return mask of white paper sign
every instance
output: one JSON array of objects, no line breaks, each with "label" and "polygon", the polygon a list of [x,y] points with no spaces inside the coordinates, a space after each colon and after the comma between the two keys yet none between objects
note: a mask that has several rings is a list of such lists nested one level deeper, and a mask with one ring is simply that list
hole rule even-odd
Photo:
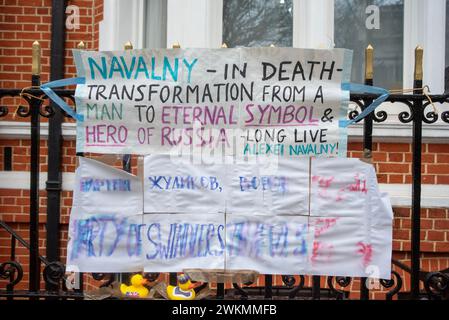
[{"label": "white paper sign", "polygon": [[[365,226],[365,222],[363,218],[342,217],[328,217],[322,218],[314,217],[310,217],[309,222],[312,238],[311,250],[309,252],[310,271],[316,275],[328,275],[337,276],[344,274],[349,276],[366,275],[365,270],[365,256],[360,251],[363,245],[372,246],[367,241],[367,236],[371,231]],[[384,276],[390,277],[389,272]]]},{"label": "white paper sign", "polygon": [[173,213],[227,213],[286,214],[298,214],[307,215],[309,208],[309,159],[290,159],[273,157],[270,161],[259,158],[255,161],[237,161],[231,157],[219,158],[211,157],[191,160],[186,157],[177,157],[166,155],[153,155],[144,157],[144,212]]},{"label": "white paper sign", "polygon": [[[311,199],[310,203],[312,216],[329,216],[333,217],[338,216],[343,216],[360,217],[361,212],[367,212],[369,209],[368,197],[369,185],[369,179],[376,179],[374,168],[358,159],[350,158],[344,159],[333,158],[329,159],[313,159],[311,169]],[[374,194],[375,190],[371,190],[371,194]]]},{"label": "white paper sign", "polygon": [[142,193],[141,180],[132,175],[91,159],[80,157],[76,175],[72,208],[69,226],[69,239],[67,251],[67,270],[81,272],[131,272],[143,269],[141,256],[142,252],[141,247],[142,201]]},{"label": "white paper sign", "polygon": [[[68,258],[69,270],[93,272],[130,272],[140,270],[148,272],[179,272],[186,268],[223,269],[250,269],[269,274],[298,274],[390,278],[392,241],[392,209],[387,196],[379,191],[373,166],[356,159],[308,159],[302,160],[280,159],[276,167],[226,162],[209,162],[204,167],[194,163],[180,164],[165,154],[145,157],[144,190],[141,189],[141,180],[133,176],[95,161],[81,158],[76,175],[76,185],[69,233]],[[162,188],[161,175],[165,184],[169,179],[171,188]],[[201,177],[206,177],[202,188],[197,187]],[[189,181],[193,181],[191,186],[187,188]],[[181,177],[174,182],[174,177]],[[223,190],[217,192],[218,186]]]},{"label": "white paper sign", "polygon": [[198,268],[219,269],[224,268],[225,258],[225,229],[224,214],[144,214],[145,231],[144,244],[144,255],[143,259],[145,268],[144,270],[148,272],[179,272],[186,268]]},{"label": "white paper sign", "polygon": [[262,158],[257,158],[258,162],[237,162],[236,164],[226,166],[227,187],[227,191],[229,195],[226,200],[226,212],[232,214],[243,214],[276,215],[284,214],[301,215],[308,215],[309,207],[309,159],[277,158],[273,157],[272,161],[268,161],[264,162]]},{"label": "white paper sign", "polygon": [[154,212],[159,213],[225,213],[225,172],[222,166],[214,164],[212,160],[209,165],[204,163],[198,164],[192,163],[189,158],[179,158],[166,155],[154,155],[144,157],[144,211],[148,213]]},{"label": "white paper sign", "polygon": [[176,149],[186,153],[200,153],[207,150],[238,156],[271,155],[296,158],[300,157],[337,155],[346,156],[347,134],[345,129],[339,127],[339,120],[346,119],[349,93],[341,90],[341,84],[350,80],[352,52],[344,49],[321,50],[288,48],[235,48],[231,49],[154,49],[101,52],[73,50],[78,76],[86,78],[85,84],[77,86],[76,95],[77,111],[84,117],[84,121],[77,121],[77,151],[126,154],[169,153]]},{"label": "white paper sign", "polygon": [[251,215],[243,215],[227,214],[226,235],[226,244],[227,248],[226,269],[245,269],[256,270],[264,274],[309,274],[310,270],[308,266],[308,253],[311,249],[308,221],[308,216],[277,216]]}]

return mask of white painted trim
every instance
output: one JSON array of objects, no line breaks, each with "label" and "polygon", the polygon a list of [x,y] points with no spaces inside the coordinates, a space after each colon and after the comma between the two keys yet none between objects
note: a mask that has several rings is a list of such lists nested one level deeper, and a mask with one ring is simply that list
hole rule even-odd
[{"label": "white painted trim", "polygon": [[300,0],[293,0],[293,25],[292,42],[292,46],[295,48],[300,48],[302,43],[301,41],[303,40],[303,36],[301,32],[302,31],[305,23],[301,18],[303,18],[304,14],[302,13],[301,6],[302,1]]},{"label": "white painted trim", "polygon": [[207,0],[167,0],[167,46],[170,47],[177,42],[184,48],[220,48],[222,40],[222,8],[223,4],[222,0],[211,1]]},{"label": "white painted trim", "polygon": [[223,13],[223,0],[216,0],[212,1],[207,1],[207,18],[208,40],[208,47],[213,48],[218,48],[222,46],[223,40],[223,25],[222,21]]},{"label": "white painted trim", "polygon": [[317,48],[326,49],[334,47],[334,0],[293,0],[293,47],[304,48]]},{"label": "white painted trim", "polygon": [[[23,189],[27,190],[30,186],[30,172],[22,171],[0,171],[0,189]],[[62,189],[65,191],[69,191],[73,190],[73,186],[75,182],[75,173],[65,172],[62,175]],[[45,190],[46,186],[47,176],[47,172],[41,172],[39,178],[39,190]]]},{"label": "white painted trim", "polygon": [[[404,0],[404,37],[403,88],[411,88],[413,83],[414,50],[417,45],[424,47],[424,83],[430,86],[433,93],[444,93],[445,52],[439,48],[444,48],[446,11],[445,0]],[[167,0],[167,47],[178,42],[185,48],[189,47],[216,48],[220,46],[222,41],[222,12],[223,0]],[[141,48],[143,44],[144,29],[144,0],[125,1],[113,0],[104,1],[104,19],[100,23],[100,50],[122,50],[124,42],[131,41],[135,48]],[[293,0],[293,47],[312,48],[332,48],[334,44],[334,0]]]},{"label": "white painted trim", "polygon": [[424,50],[424,63],[423,61],[424,77],[423,82],[431,87],[432,93],[439,94],[444,92],[445,51],[444,48],[445,38],[446,0],[404,0],[404,60],[403,77],[404,88],[411,88],[413,85],[414,61],[414,50],[419,44]]},{"label": "white painted trim", "polygon": [[[412,143],[412,123],[406,124],[398,122],[385,122],[383,123],[374,123],[373,134],[373,142],[398,143]],[[423,124],[423,143],[448,144],[449,142],[449,125],[444,123],[436,123],[434,124]],[[349,127],[348,132],[348,138],[350,142],[358,142],[363,141],[363,123],[359,123]]]},{"label": "white painted trim", "polygon": [[99,50],[102,51],[107,50],[111,50],[115,47],[115,43],[116,29],[118,28],[117,13],[117,0],[107,0],[109,1],[104,1],[103,6],[103,20],[99,24]]},{"label": "white painted trim", "polygon": [[[449,185],[431,185],[423,184],[421,188],[422,188],[421,204],[422,208],[449,208]],[[412,188],[411,184],[379,184],[380,192],[386,192],[389,194],[391,202],[393,207],[407,207],[411,206],[411,200]]]},{"label": "white painted trim", "polygon": [[[422,185],[422,208],[434,208],[449,207],[449,185]],[[411,206],[411,192],[412,188],[410,184],[379,184],[380,192],[388,192],[393,207],[407,207]],[[0,189],[29,189],[30,174],[29,172],[19,171],[0,171]],[[75,173],[63,173],[62,180],[62,189],[66,191],[72,191],[75,181]],[[47,179],[47,172],[41,172],[39,183],[40,190],[45,190],[45,183]]]},{"label": "white painted trim", "polygon": [[144,13],[145,15],[144,4],[144,0],[123,1],[115,0],[104,1],[103,10],[103,19],[99,25],[99,51],[123,50],[124,44],[129,41],[132,43],[135,49],[142,48],[143,43]]},{"label": "white painted trim", "polygon": [[[140,49],[144,47],[144,40],[145,32],[144,34],[145,22],[145,0],[135,0],[131,3],[133,3],[132,12],[133,20],[131,21],[136,21],[136,23],[132,23],[132,38],[134,42],[132,42],[134,49]],[[127,1],[128,5],[131,2]]]},{"label": "white painted trim", "polygon": [[[397,143],[402,143],[411,142],[412,124],[405,124],[398,122],[387,122],[379,124],[374,123],[373,137],[374,141]],[[7,139],[30,139],[30,126],[29,122],[0,121],[0,138]],[[423,124],[423,143],[430,143],[449,144],[449,124],[439,123],[434,124]],[[359,123],[351,126],[348,131],[349,137],[349,141],[362,141],[363,137],[363,124]],[[62,123],[62,134],[65,140],[74,140],[76,137],[76,125],[73,123]],[[41,123],[41,136],[44,140],[48,138],[48,123]]]},{"label": "white painted trim", "polygon": [[[6,121],[0,121],[0,138],[7,139],[30,139],[30,122]],[[76,123],[62,123],[62,136],[67,140],[74,140],[76,137]],[[40,134],[42,139],[48,139],[48,129],[49,125],[48,122],[42,122],[40,125]]]}]

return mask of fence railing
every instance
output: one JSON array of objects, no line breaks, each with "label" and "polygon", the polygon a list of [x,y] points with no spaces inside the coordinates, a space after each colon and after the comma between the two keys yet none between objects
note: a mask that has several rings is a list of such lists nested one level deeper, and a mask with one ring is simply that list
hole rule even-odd
[{"label": "fence railing", "polygon": [[[27,104],[16,107],[15,116],[29,119],[31,125],[30,176],[29,242],[26,241],[6,223],[0,219],[0,227],[11,236],[9,261],[0,261],[0,278],[5,279],[7,284],[5,288],[0,287],[0,297],[12,298],[25,297],[32,299],[42,298],[83,299],[83,276],[80,277],[80,288],[73,290],[67,288],[67,278],[64,264],[57,259],[39,256],[39,202],[40,124],[41,118],[68,117],[62,110],[50,103],[43,103],[49,100],[38,87],[41,83],[40,72],[40,45],[36,41],[33,45],[33,72],[29,88],[7,89],[0,89],[0,118],[5,117],[9,114],[9,108],[1,104],[1,99],[8,97],[21,97]],[[410,290],[405,297],[411,299],[417,299],[423,296],[433,299],[449,299],[449,270],[430,272],[420,270],[420,240],[422,136],[423,123],[431,125],[440,119],[449,125],[449,110],[439,114],[432,110],[427,110],[431,103],[449,103],[449,95],[428,95],[423,92],[423,49],[419,47],[415,49],[414,83],[414,94],[391,94],[387,100],[391,103],[399,103],[406,106],[406,110],[396,115],[401,123],[412,123],[412,164],[411,267],[393,259],[392,264],[403,271],[410,274]],[[273,286],[273,275],[265,275],[264,286],[254,287],[247,283],[242,284],[234,283],[231,289],[226,289],[223,283],[217,283],[216,299],[233,298],[247,299],[255,297],[269,299],[275,298],[304,299],[343,299],[348,297],[350,283],[355,280],[347,277],[295,276],[282,276],[282,286]],[[373,135],[373,124],[385,122],[389,116],[386,111],[374,111],[363,120],[363,155],[368,158],[372,157]],[[16,260],[16,248],[19,243],[29,251],[29,281],[28,290],[15,290],[16,285],[22,281],[24,273],[22,265]],[[387,290],[386,299],[392,299],[399,294],[405,280],[397,271],[392,270],[392,279],[380,281],[380,285]],[[349,118],[353,119],[370,104],[378,96],[370,94],[351,94],[350,99],[358,108],[349,113]],[[365,84],[373,86],[373,48],[369,45],[366,50],[365,73]],[[92,274],[93,279],[104,281],[100,286],[108,287],[118,278],[118,274]],[[47,241],[61,232],[59,223],[47,223]],[[360,278],[360,299],[369,299],[369,289],[365,278]],[[74,90],[54,90],[59,96],[68,99],[74,106]],[[61,190],[61,181],[47,180],[47,193]],[[122,168],[129,171],[129,155],[125,155]],[[151,281],[156,280],[160,275],[149,273],[145,275]],[[171,283],[176,282],[176,274],[171,273],[169,277]],[[47,256],[58,257],[59,253],[49,252],[47,247]],[[45,290],[40,288],[42,277],[46,285]],[[48,155],[50,161],[53,151],[49,146]],[[56,206],[58,213],[55,217],[59,218],[60,207]],[[124,49],[131,49],[129,42]]]}]

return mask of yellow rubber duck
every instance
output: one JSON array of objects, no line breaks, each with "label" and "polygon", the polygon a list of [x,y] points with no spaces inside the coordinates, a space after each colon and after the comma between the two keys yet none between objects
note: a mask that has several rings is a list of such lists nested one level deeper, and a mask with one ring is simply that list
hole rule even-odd
[{"label": "yellow rubber duck", "polygon": [[170,300],[194,300],[196,295],[194,290],[195,286],[195,285],[191,283],[190,279],[187,275],[183,274],[180,274],[177,279],[178,279],[178,283],[177,286],[167,286],[167,295]]},{"label": "yellow rubber duck", "polygon": [[149,293],[149,291],[144,285],[148,283],[148,281],[140,274],[136,274],[131,277],[131,286],[128,286],[124,284],[121,284],[120,289],[121,293],[126,296],[129,297],[135,297],[142,298],[146,297]]}]

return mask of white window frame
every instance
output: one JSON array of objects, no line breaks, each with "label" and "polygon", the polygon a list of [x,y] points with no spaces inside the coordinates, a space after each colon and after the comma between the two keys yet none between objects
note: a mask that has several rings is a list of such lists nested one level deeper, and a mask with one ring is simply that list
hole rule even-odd
[{"label": "white window frame", "polygon": [[[445,42],[446,0],[404,0],[403,88],[411,88],[413,83],[414,49],[419,45],[424,48],[424,84],[428,84],[433,93],[443,93],[444,87],[445,50],[443,50]],[[197,48],[216,48],[222,45],[222,36],[223,0],[167,0],[167,47],[179,43],[182,47]],[[100,24],[100,50],[120,50],[127,41],[131,41],[135,48],[142,48],[144,41],[144,34],[143,30],[145,19],[144,0],[125,1],[115,0],[105,0],[104,5],[104,19]],[[334,44],[334,0],[293,0],[293,47],[310,48],[332,48]]]},{"label": "white window frame", "polygon": [[404,0],[404,72],[403,76],[405,88],[411,88],[413,84],[414,50],[419,44],[424,50],[423,68],[424,72],[423,83],[429,85],[433,93],[440,94],[444,92],[445,49],[446,5],[446,0],[434,0],[430,1],[422,0]]},{"label": "white window frame", "polygon": [[[404,0],[403,88],[411,88],[413,83],[414,49],[419,45],[424,48],[424,83],[428,85],[435,94],[444,92],[445,51],[438,48],[444,48],[445,38],[446,0]],[[199,0],[168,0],[168,22],[167,43],[174,43],[178,41],[186,47],[217,47],[221,46],[222,30],[222,0],[215,1]],[[332,48],[334,44],[334,0],[293,0],[293,47],[310,48]],[[203,31],[199,26],[205,25]]]},{"label": "white window frame", "polygon": [[[182,47],[189,48],[216,48],[221,46],[222,30],[222,12],[223,0],[167,0],[167,48],[179,43]],[[145,0],[135,0],[131,1],[117,0],[105,0],[104,5],[103,20],[100,24],[100,33],[99,50],[121,50],[126,42],[130,41],[136,49],[142,48],[144,43],[145,9]]]},{"label": "white window frame", "polygon": [[[424,59],[423,63],[424,75],[423,83],[429,85],[433,93],[444,93],[444,85],[445,53],[444,47],[445,43],[445,33],[446,13],[446,0],[404,0],[404,35],[403,58],[403,88],[413,88],[414,56],[414,50],[418,45],[424,48]],[[332,48],[334,44],[334,0],[294,0],[293,46],[305,48]]]},{"label": "white window frame", "polygon": [[[421,204],[423,208],[444,208],[449,207],[449,197],[440,195],[449,194],[449,185],[429,185],[423,184],[422,187]],[[391,203],[393,207],[409,207],[412,200],[411,190],[412,192],[411,184],[385,184],[380,183],[379,186],[381,192],[387,192],[389,195]],[[29,188],[30,184],[30,173],[27,171],[0,171],[0,189],[6,189],[25,190]],[[62,190],[67,191],[73,191],[75,186],[76,173],[70,172],[62,172]],[[41,172],[39,178],[39,190],[45,191],[48,178],[48,172]]]},{"label": "white window frame", "polygon": [[[434,95],[444,91],[446,1],[442,0],[404,0],[404,39],[403,62],[403,88],[413,88],[414,50],[419,45],[424,48],[424,78],[423,83],[429,85]],[[185,48],[219,48],[222,43],[223,0],[167,0],[167,48],[178,43]],[[100,25],[100,50],[121,50],[127,41],[131,41],[135,48],[142,48],[143,43],[145,19],[144,0],[125,1],[115,0],[105,0],[104,5],[104,19]],[[334,48],[334,0],[293,0],[293,47],[310,48]],[[411,133],[411,124],[402,124],[395,115],[405,109],[404,105],[384,103],[381,108],[388,109],[389,116],[387,122],[375,124],[374,137],[384,141],[388,140],[397,141],[396,138],[406,139]],[[439,123],[428,125],[424,124],[424,139],[427,135],[430,139],[441,138],[443,143],[448,143],[449,131],[440,119]],[[362,138],[362,124],[351,126],[349,131],[350,137],[355,140]]]},{"label": "white window frame", "polygon": [[144,39],[144,10],[144,0],[122,1],[124,0],[104,0],[103,5],[103,19],[99,25],[99,50],[104,51],[123,50],[125,43],[129,41],[132,43],[134,48],[142,48]]},{"label": "white window frame", "polygon": [[[445,46],[445,32],[446,14],[446,0],[404,0],[404,66],[403,82],[404,88],[411,88],[413,79],[414,50],[417,45],[424,47],[424,83],[429,85],[433,93],[438,94],[444,92]],[[223,0],[167,0],[167,47],[177,43],[184,47],[216,48],[221,46],[222,34]],[[142,48],[144,43],[145,9],[145,0],[104,0],[103,20],[100,24],[99,50],[122,50],[126,42],[130,41],[135,48]],[[310,48],[332,48],[334,31],[334,0],[293,0],[293,47]],[[394,115],[395,110],[402,110],[395,104],[384,104],[381,108],[387,108],[390,116],[385,123],[376,124],[373,135],[375,139],[387,142],[410,142],[411,131],[410,124],[401,124]],[[449,131],[446,124],[440,122],[431,125],[423,124],[423,139],[425,143],[449,143]],[[0,125],[0,136],[6,138],[29,137],[29,129],[18,122],[2,121]],[[354,125],[349,130],[350,138],[360,140],[363,133],[361,125]],[[74,124],[63,124],[63,134],[66,139],[74,138]]]}]

